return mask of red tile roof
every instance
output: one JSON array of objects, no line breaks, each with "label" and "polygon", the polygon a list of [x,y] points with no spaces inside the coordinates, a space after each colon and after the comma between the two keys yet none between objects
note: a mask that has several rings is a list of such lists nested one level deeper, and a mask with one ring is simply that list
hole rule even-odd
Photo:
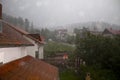
[{"label": "red tile roof", "polygon": [[10,62],[1,66],[0,67],[0,80],[58,80],[58,68],[55,67],[51,65],[40,60],[34,58],[30,56],[25,56],[27,57],[24,57],[20,59]]},{"label": "red tile roof", "polygon": [[3,20],[1,21],[6,24],[13,29],[19,32],[20,33],[25,35],[26,34],[30,34],[28,32],[22,29],[17,26],[15,26]]},{"label": "red tile roof", "polygon": [[45,42],[43,36],[40,36],[40,34],[27,34],[30,36],[33,38],[35,38],[33,39],[42,44],[46,43]]},{"label": "red tile roof", "polygon": [[[7,22],[3,21],[5,23],[8,25],[10,25],[8,26],[20,33],[28,37],[37,42],[41,44],[44,44],[45,43],[43,37],[38,34],[31,34],[22,29],[11,24]],[[37,38],[40,37],[40,39]]]},{"label": "red tile roof", "polygon": [[[2,23],[2,32],[0,34],[0,47],[7,47],[11,46],[9,47],[14,46],[12,47],[19,46],[33,46],[33,44],[31,43],[23,37],[23,34],[22,34],[18,31],[15,29],[15,27],[2,20],[1,19]],[[22,32],[22,31],[21,30],[21,32]]]},{"label": "red tile roof", "polygon": [[120,30],[116,30],[109,28],[108,28],[103,31],[107,31],[112,34],[116,35],[120,35]]}]

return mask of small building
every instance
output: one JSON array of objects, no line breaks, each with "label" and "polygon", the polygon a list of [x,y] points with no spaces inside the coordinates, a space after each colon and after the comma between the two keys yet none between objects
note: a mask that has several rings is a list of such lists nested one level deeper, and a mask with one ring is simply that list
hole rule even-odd
[{"label": "small building", "polygon": [[44,42],[45,44],[43,36],[41,36],[38,34],[24,34],[26,35],[25,38],[31,42],[31,43],[35,45],[33,46],[31,46],[27,48],[29,50],[27,50],[29,54],[30,55],[39,59],[44,59],[44,52],[43,54]]},{"label": "small building", "polygon": [[35,46],[33,44],[23,37],[23,35],[19,33],[19,32],[15,30],[11,27],[10,26],[10,25],[6,23],[6,22],[1,19],[0,18],[0,22],[1,26],[0,27],[3,27],[0,29],[2,29],[0,33],[0,63],[6,63],[13,60],[23,57],[27,55],[27,47],[31,46]]},{"label": "small building", "polygon": [[36,59],[30,56],[25,56],[25,57],[15,60],[6,64],[0,66],[0,80],[59,80],[59,77],[58,68],[42,61],[38,59]]},{"label": "small building", "polygon": [[69,59],[69,55],[70,54],[66,53],[62,52],[64,53],[57,53],[52,57],[48,57],[50,58],[45,59],[45,61],[51,63],[52,64],[56,64],[54,65],[59,64],[61,64],[68,60]]},{"label": "small building", "polygon": [[67,37],[67,29],[59,29],[57,30],[56,31],[56,38],[61,41],[66,41]]},{"label": "small building", "polygon": [[116,35],[120,35],[120,30],[115,30],[111,28],[107,28],[103,31],[102,35],[106,37],[111,37],[111,38],[115,36]]},{"label": "small building", "polygon": [[[0,3],[0,80],[59,80],[59,77],[58,68],[38,59],[34,58],[36,54],[38,55],[37,58],[40,58],[41,55],[38,54],[41,52],[43,52],[43,46],[41,49],[41,45],[42,47],[44,43],[44,40],[40,35],[36,34],[30,34],[27,32],[3,20],[2,19],[2,6]],[[28,53],[31,52],[32,52],[33,50],[33,53]],[[30,56],[31,55],[33,56]],[[42,56],[43,58],[43,55]]]},{"label": "small building", "polygon": [[36,57],[40,59],[43,59],[43,48],[44,40],[40,35],[36,34],[33,35],[19,28],[18,27],[11,24],[7,22],[2,19],[2,6],[0,3],[0,63],[6,63],[19,58],[23,57],[27,55],[32,55],[30,56]]}]

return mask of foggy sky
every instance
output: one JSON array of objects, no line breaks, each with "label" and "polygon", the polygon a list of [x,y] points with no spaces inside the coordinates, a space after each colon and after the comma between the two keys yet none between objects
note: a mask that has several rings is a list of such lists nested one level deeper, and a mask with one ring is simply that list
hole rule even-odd
[{"label": "foggy sky", "polygon": [[24,18],[28,18],[31,22],[32,20],[34,24],[38,26],[57,26],[69,24],[82,22],[95,21],[103,21],[111,23],[118,24],[120,25],[120,0],[0,0],[1,3],[2,1],[3,7],[3,12],[10,15],[15,16],[20,16]]}]

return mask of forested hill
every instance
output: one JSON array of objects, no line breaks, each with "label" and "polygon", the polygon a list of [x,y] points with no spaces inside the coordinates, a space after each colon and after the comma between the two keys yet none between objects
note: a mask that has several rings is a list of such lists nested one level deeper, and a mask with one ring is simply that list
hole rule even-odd
[{"label": "forested hill", "polygon": [[95,27],[98,31],[102,31],[106,28],[112,28],[116,30],[120,30],[120,25],[108,23],[106,22],[95,21],[97,22],[88,22],[78,23],[70,24],[65,26],[67,29],[71,31],[72,30],[75,28],[76,28],[80,29],[84,27],[89,28],[89,30],[92,30],[90,31],[94,30]]},{"label": "forested hill", "polygon": [[55,40],[55,31],[50,31],[50,30],[46,28],[40,28],[42,29],[38,28],[35,28],[37,27],[33,24],[34,23],[30,21],[30,20],[22,18],[23,17],[15,17],[8,15],[7,15],[3,13],[3,20],[4,20],[14,25],[23,29],[32,34],[39,34],[43,36],[44,36],[45,40],[51,39]]},{"label": "forested hill", "polygon": [[[34,28],[34,26],[33,22],[30,22],[27,18],[25,19],[21,17],[15,17],[8,15],[7,16],[4,12],[3,14],[3,20],[4,20],[12,24],[25,30],[31,33],[38,32],[39,34],[40,31]],[[37,31],[36,32],[36,30],[37,30]]]}]

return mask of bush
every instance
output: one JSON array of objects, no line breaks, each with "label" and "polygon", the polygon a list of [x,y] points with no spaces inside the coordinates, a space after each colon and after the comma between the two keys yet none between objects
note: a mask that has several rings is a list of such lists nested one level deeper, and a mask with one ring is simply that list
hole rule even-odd
[{"label": "bush", "polygon": [[106,69],[102,69],[98,68],[98,69],[94,66],[81,66],[81,79],[83,80],[85,77],[88,71],[90,73],[91,79],[92,80],[117,80],[117,79],[114,73],[110,70]]}]

